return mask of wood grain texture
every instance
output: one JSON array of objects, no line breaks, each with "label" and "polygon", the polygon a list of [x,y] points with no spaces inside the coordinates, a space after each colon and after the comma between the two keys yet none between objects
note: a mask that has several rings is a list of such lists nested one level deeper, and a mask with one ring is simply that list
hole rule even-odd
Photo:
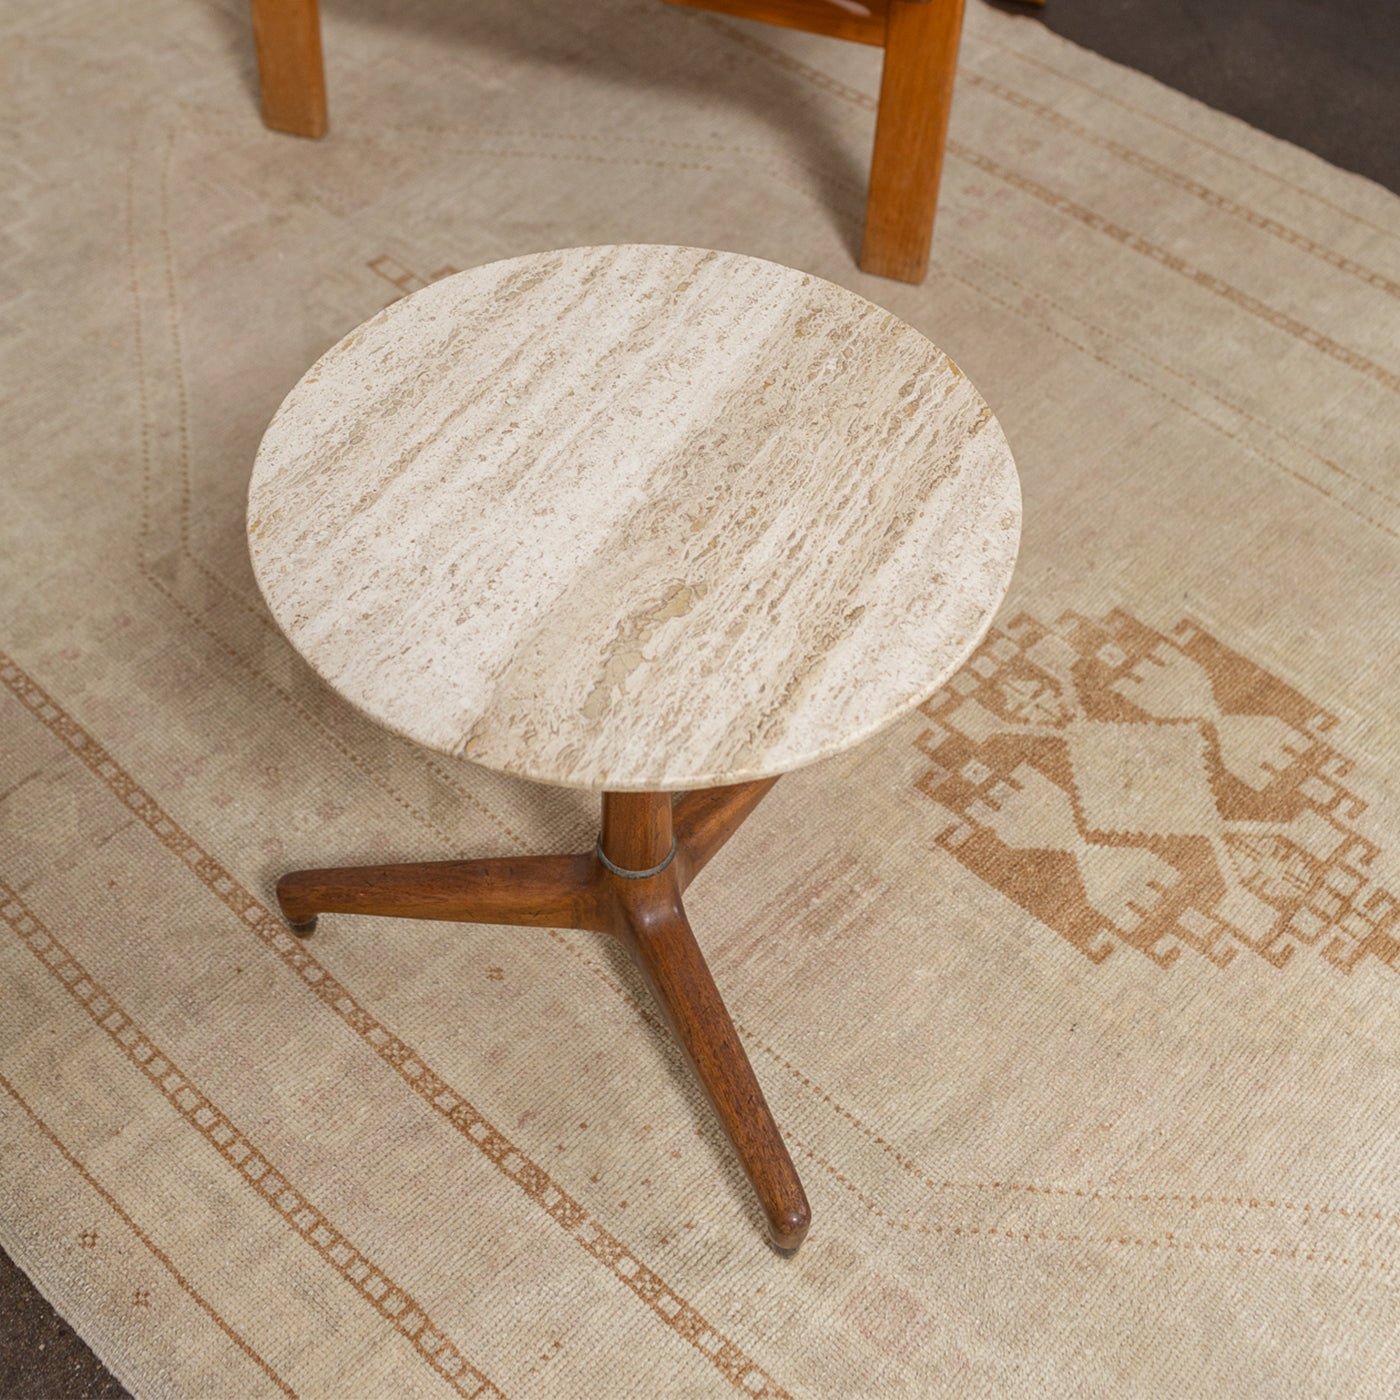
[{"label": "wood grain texture", "polygon": [[674,854],[673,801],[669,793],[622,793],[606,796],[603,805],[598,850],[617,869],[631,873],[651,870],[668,862]]},{"label": "wood grain texture", "polygon": [[928,266],[961,33],[964,0],[890,0],[881,85],[860,265],[863,271],[914,283],[922,282]]},{"label": "wood grain texture", "polygon": [[251,0],[251,14],[258,65],[263,123],[271,129],[309,138],[320,138],[329,129],[318,0]]},{"label": "wood grain texture", "polygon": [[777,782],[776,777],[739,785],[703,789],[687,793],[676,799],[673,806],[673,817],[676,845],[677,877],[683,891],[695,878],[759,804]]},{"label": "wood grain texture", "polygon": [[313,931],[319,913],[344,913],[406,918],[551,927],[571,927],[605,931],[612,927],[598,888],[598,865],[589,855],[560,855],[310,869],[287,874],[278,881],[277,896],[282,912],[294,929],[306,935]]},{"label": "wood grain texture", "polygon": [[673,866],[663,873],[643,881],[618,881],[623,935],[719,1118],[762,1207],[771,1243],[784,1251],[796,1250],[807,1234],[812,1216],[805,1192],[734,1025],[695,938],[684,909]]},{"label": "wood grain texture", "polygon": [[599,839],[593,851],[581,854],[301,870],[284,875],[277,883],[278,904],[294,930],[304,938],[314,932],[321,912],[588,930],[613,934],[625,943],[643,973],[707,1095],[756,1193],[772,1243],[783,1252],[795,1250],[808,1232],[810,1210],[805,1193],[736,1030],[693,933],[682,902],[683,889],[777,781],[773,779],[733,788],[695,791],[678,803],[669,793],[603,793]]},{"label": "wood grain texture", "polygon": [[535,780],[594,790],[670,791],[765,778],[851,746],[916,705],[952,673],[983,635],[1011,577],[1020,528],[1019,488],[1009,448],[990,410],[952,361],[918,332],[858,295],[798,271],[740,255],[672,247],[581,248],[514,259],[448,278],[388,308],[329,351],[291,392],[264,437],[252,478],[248,526],[254,571],[272,612],[291,641],[328,683],[378,722],[430,747]]},{"label": "wood grain texture", "polygon": [[669,0],[669,2],[877,46],[885,43],[885,0],[743,0]]}]

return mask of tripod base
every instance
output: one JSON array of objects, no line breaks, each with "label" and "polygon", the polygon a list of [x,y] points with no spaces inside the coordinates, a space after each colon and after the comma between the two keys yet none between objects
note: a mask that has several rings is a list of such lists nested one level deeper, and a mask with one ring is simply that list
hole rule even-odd
[{"label": "tripod base", "polygon": [[593,930],[622,938],[641,968],[728,1135],[766,1216],[771,1243],[780,1250],[794,1251],[808,1232],[810,1210],[803,1188],[688,921],[681,898],[684,890],[777,781],[771,780],[695,791],[674,799],[668,793],[604,793],[600,836],[595,850],[585,854],[305,870],[283,876],[276,889],[281,910],[294,932],[309,936],[322,912]]}]

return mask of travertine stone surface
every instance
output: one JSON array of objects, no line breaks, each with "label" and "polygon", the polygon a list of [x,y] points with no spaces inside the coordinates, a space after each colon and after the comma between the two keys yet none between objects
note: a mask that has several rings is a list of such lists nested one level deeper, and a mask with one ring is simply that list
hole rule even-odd
[{"label": "travertine stone surface", "polygon": [[1020,532],[1020,486],[1002,430],[972,385],[934,344],[889,313],[838,286],[777,264],[728,253],[656,245],[572,249],[500,262],[451,277],[392,305],[329,351],[289,394],[263,439],[251,485],[248,526],[254,568],[269,606],[288,637],[329,685],[377,721],[425,745],[539,781],[592,789],[680,789],[745,780],[789,770],[857,743],[937,689],[982,637],[1009,583]]}]

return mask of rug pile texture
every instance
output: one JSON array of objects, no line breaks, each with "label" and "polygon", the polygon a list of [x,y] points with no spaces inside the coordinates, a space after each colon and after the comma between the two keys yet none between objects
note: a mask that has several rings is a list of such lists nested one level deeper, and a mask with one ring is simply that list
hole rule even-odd
[{"label": "rug pile texture", "polygon": [[[18,1],[4,16],[4,82],[17,116],[5,138],[0,559],[0,1241],[138,1397],[1394,1395],[1400,1373],[1400,200],[1002,13],[970,7],[930,279],[917,289],[855,270],[879,54],[640,0],[446,0],[326,6],[332,135],[320,144],[269,134],[258,122],[247,14],[239,3]],[[815,1225],[796,1258],[775,1258],[723,1137],[624,957],[591,935],[328,918],[303,945],[274,916],[272,882],[291,866],[559,850],[592,840],[596,804],[421,751],[350,712],[290,652],[257,597],[244,545],[243,500],[262,427],[318,354],[388,302],[454,270],[550,247],[630,241],[716,246],[779,260],[853,287],[912,322],[953,355],[997,410],[1024,482],[1024,545],[1010,599],[974,661],[919,711],[851,753],[785,779],[689,894],[689,909],[812,1199]]]}]

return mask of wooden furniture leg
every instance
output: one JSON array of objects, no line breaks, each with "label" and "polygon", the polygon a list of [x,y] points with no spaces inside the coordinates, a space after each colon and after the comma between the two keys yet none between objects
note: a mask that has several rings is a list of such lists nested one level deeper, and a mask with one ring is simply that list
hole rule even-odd
[{"label": "wooden furniture leg", "polygon": [[917,284],[927,271],[957,59],[964,0],[889,0],[885,52],[860,266],[866,272]]},{"label": "wooden furniture leg", "polygon": [[677,798],[674,804],[674,822],[677,847],[678,878],[683,890],[747,818],[777,782],[777,777],[753,782],[694,791]]},{"label": "wooden furniture leg", "polygon": [[[922,282],[927,270],[965,0],[868,0],[865,5],[843,6],[828,0],[671,0],[871,44],[883,43],[885,52],[860,265],[865,272],[914,283]],[[311,138],[323,137],[328,126],[318,0],[251,0],[264,123],[273,129]]]},{"label": "wooden furniture leg", "polygon": [[760,1202],[774,1247],[794,1251],[807,1233],[811,1213],[802,1185],[681,904],[682,891],[777,782],[769,780],[692,792],[676,801],[666,793],[603,794],[601,832],[593,853],[306,870],[282,876],[277,885],[278,905],[294,930],[305,937],[315,929],[318,913],[333,912],[516,925],[579,928],[611,933],[624,941],[640,966],[728,1136]]},{"label": "wooden furniture leg", "polygon": [[688,922],[674,877],[655,877],[626,904],[626,940],[720,1121],[761,1204],[773,1246],[786,1251],[796,1250],[806,1235],[811,1211],[800,1181],[741,1042]]},{"label": "wooden furniture leg", "polygon": [[260,82],[263,123],[270,128],[309,138],[323,137],[328,125],[318,0],[252,0],[251,11]]},{"label": "wooden furniture leg", "polygon": [[599,892],[597,862],[586,854],[304,870],[286,875],[277,883],[277,897],[284,916],[295,931],[307,936],[314,931],[317,914],[331,912],[452,921],[611,930],[612,919]]},{"label": "wooden furniture leg", "polygon": [[[796,1250],[810,1224],[810,1209],[799,1179],[726,1008],[692,932],[681,901],[681,885],[676,867],[679,848],[672,797],[662,793],[605,795],[599,853],[613,878],[618,931],[642,970],[718,1116],[763,1209],[773,1245],[782,1250]],[[690,812],[734,808],[727,836],[772,786],[772,782],[691,794]],[[645,875],[615,873],[623,870],[646,871]]]}]

